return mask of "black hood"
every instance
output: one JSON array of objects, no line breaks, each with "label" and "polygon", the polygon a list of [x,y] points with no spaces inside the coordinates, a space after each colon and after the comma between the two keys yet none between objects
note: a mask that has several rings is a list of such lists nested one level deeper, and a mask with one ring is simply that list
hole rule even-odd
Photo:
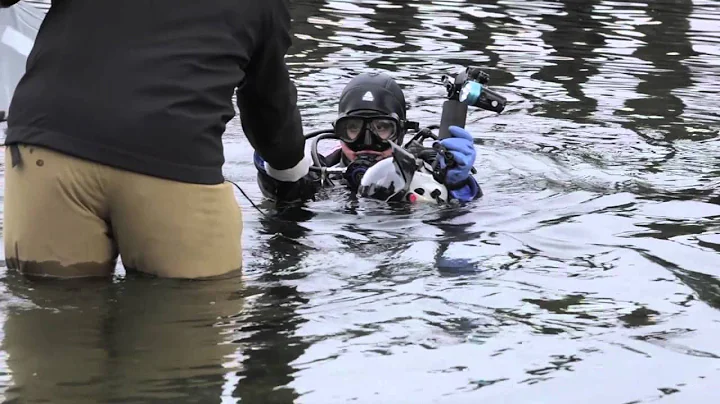
[{"label": "black hood", "polygon": [[338,107],[338,111],[341,116],[346,115],[358,110],[372,110],[386,115],[397,114],[398,118],[403,121],[406,119],[406,103],[404,95],[401,89],[392,77],[384,73],[364,73],[357,76],[350,81],[341,94]]}]

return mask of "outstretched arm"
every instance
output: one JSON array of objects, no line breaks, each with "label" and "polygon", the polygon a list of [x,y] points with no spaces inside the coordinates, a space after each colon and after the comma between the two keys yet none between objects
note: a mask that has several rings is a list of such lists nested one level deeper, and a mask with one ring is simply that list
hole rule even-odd
[{"label": "outstretched arm", "polygon": [[237,102],[240,112],[241,125],[251,145],[266,163],[264,167],[267,174],[277,180],[287,182],[295,182],[307,174],[311,163],[304,151],[305,143],[300,112],[297,105],[297,90],[290,77],[284,58],[291,44],[290,27],[290,16],[288,0],[265,0],[268,11],[264,17],[262,26],[263,30],[257,38],[258,43],[247,68],[245,83],[237,90]]}]

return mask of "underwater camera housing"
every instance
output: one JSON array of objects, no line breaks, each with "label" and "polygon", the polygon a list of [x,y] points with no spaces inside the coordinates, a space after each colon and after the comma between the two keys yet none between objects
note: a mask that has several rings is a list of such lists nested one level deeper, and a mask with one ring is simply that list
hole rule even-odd
[{"label": "underwater camera housing", "polygon": [[393,149],[391,158],[384,159],[370,167],[362,177],[358,191],[358,196],[389,202],[405,202],[416,203],[420,202],[433,203],[440,203],[447,202],[449,193],[446,187],[435,179],[432,167],[426,162],[418,158],[399,145],[391,143]]},{"label": "underwater camera housing", "polygon": [[439,139],[451,137],[447,127],[452,126],[465,127],[468,107],[471,106],[499,113],[503,111],[507,102],[506,98],[487,87],[491,77],[479,68],[475,67],[468,67],[463,71],[453,78],[443,74],[442,82],[447,91],[447,100],[443,103],[441,121],[439,131]]}]

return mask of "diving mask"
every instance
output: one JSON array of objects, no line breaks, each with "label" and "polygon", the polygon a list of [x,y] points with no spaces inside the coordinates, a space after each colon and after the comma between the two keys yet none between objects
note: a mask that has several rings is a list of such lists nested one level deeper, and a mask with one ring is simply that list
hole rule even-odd
[{"label": "diving mask", "polygon": [[394,114],[390,116],[386,115],[365,116],[355,115],[346,115],[336,120],[334,124],[334,131],[336,136],[345,143],[354,151],[363,150],[374,150],[381,151],[387,149],[389,145],[388,141],[393,141],[397,140],[401,125],[399,119]]}]

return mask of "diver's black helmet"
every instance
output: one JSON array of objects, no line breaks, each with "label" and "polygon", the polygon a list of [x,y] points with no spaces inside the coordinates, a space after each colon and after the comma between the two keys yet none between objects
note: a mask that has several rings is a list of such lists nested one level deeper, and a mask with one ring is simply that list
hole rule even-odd
[{"label": "diver's black helmet", "polygon": [[393,78],[385,73],[373,72],[363,73],[353,78],[344,89],[341,94],[338,106],[338,111],[340,116],[351,115],[357,111],[373,111],[390,116],[395,114],[401,123],[400,133],[401,137],[405,131],[406,112],[407,106],[405,98],[401,88]]}]

